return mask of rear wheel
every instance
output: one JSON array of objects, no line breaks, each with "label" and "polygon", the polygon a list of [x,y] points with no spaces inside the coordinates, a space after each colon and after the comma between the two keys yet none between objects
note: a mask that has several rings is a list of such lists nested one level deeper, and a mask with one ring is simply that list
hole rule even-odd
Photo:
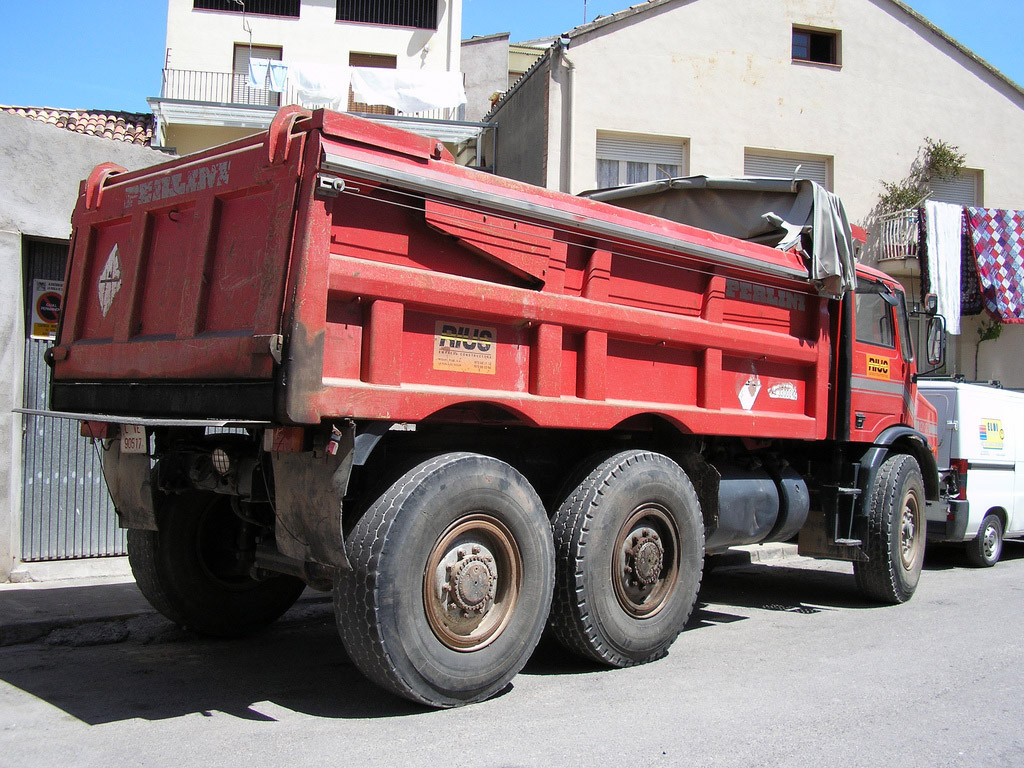
[{"label": "rear wheel", "polygon": [[430,706],[449,707],[482,700],[500,691],[525,664],[541,636],[550,605],[554,568],[550,529],[540,498],[522,475],[506,463],[477,454],[450,453],[422,462],[397,480],[362,516],[345,541],[352,569],[339,572],[335,584],[335,604],[339,632],[352,660],[369,679],[395,694]]},{"label": "rear wheel", "polygon": [[977,537],[966,545],[967,556],[970,562],[977,567],[993,567],[1001,557],[1003,537],[1003,527],[1000,518],[994,514],[988,514],[984,519],[978,533]]},{"label": "rear wheel", "polygon": [[304,582],[292,576],[276,575],[260,580],[251,577],[253,527],[232,513],[229,496],[210,493],[193,493],[166,498],[159,510],[159,531],[130,529],[127,533],[129,561],[140,590],[155,609],[180,626],[203,634],[225,637],[242,636],[271,623],[292,606],[305,587]]},{"label": "rear wheel", "polygon": [[553,521],[557,559],[556,590],[551,619],[552,632],[565,647],[583,656],[611,666],[624,667],[661,658],[683,628],[695,602],[702,571],[704,532],[698,499],[690,481],[679,465],[661,454],[631,449],[600,461],[561,504]]},{"label": "rear wheel", "polygon": [[924,485],[920,469],[915,459],[908,455],[900,454],[889,457],[880,468],[869,496],[868,533],[865,549],[870,560],[853,562],[856,584],[865,596],[884,603],[897,604],[909,600],[917,586],[923,565],[925,545],[924,508]]}]

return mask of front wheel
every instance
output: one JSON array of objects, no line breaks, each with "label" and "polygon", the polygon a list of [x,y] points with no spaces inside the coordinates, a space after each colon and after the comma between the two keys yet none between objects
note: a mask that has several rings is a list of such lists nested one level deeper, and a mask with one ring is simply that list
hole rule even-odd
[{"label": "front wheel", "polygon": [[917,586],[923,565],[925,545],[925,532],[923,512],[925,499],[923,478],[918,464],[912,456],[900,454],[889,457],[880,467],[873,486],[869,491],[868,535],[865,545],[868,561],[854,561],[854,573],[857,585],[865,596],[883,603],[896,604],[909,600]]},{"label": "front wheel", "polygon": [[1003,527],[1000,518],[994,514],[987,514],[983,521],[976,538],[967,544],[967,555],[970,562],[977,567],[993,567],[1001,557],[1003,537]]},{"label": "front wheel", "polygon": [[423,462],[402,476],[363,514],[345,541],[352,569],[339,571],[335,584],[335,606],[339,632],[350,658],[368,678],[397,695],[434,707],[452,707],[485,699],[500,691],[522,669],[540,638],[551,602],[554,560],[550,529],[541,501],[526,479],[511,466],[495,459],[471,453],[449,453]]}]

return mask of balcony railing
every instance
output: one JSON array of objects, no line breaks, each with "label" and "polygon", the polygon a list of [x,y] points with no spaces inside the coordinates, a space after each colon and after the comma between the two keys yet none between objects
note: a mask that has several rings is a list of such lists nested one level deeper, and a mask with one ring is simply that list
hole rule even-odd
[{"label": "balcony railing", "polygon": [[919,218],[917,209],[908,209],[882,216],[879,220],[880,229],[879,244],[879,261],[913,258],[918,258],[919,231],[918,230]]},{"label": "balcony railing", "polygon": [[[283,105],[296,104],[313,109],[324,106],[339,108],[337,103],[303,99],[297,90],[289,83],[283,92],[277,92],[262,88],[251,88],[247,73],[233,73],[164,69],[160,98],[212,104],[276,108]],[[462,120],[463,108],[445,108],[399,115],[426,119],[445,120]],[[353,112],[361,112],[356,104]],[[351,98],[346,102],[351,105]]]}]

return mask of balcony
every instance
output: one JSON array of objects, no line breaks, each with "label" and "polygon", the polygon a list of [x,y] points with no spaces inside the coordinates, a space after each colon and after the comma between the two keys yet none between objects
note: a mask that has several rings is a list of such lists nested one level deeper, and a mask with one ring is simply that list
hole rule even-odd
[{"label": "balcony", "polygon": [[[348,84],[338,87],[341,98],[329,101],[304,98],[290,82],[282,92],[250,87],[247,74],[187,70],[165,69],[163,73],[160,99],[151,101],[167,102],[193,106],[208,105],[220,108],[234,108],[241,112],[253,112],[272,111],[283,105],[296,104],[312,109],[326,107],[374,117],[384,116],[439,121],[459,121],[464,118],[465,106],[407,113],[400,112],[384,107],[355,104],[347,96]],[[250,127],[251,120],[240,114],[240,127]]]},{"label": "balcony", "polygon": [[919,251],[919,215],[917,209],[907,209],[879,217],[878,268],[894,277],[915,277],[920,274]]}]

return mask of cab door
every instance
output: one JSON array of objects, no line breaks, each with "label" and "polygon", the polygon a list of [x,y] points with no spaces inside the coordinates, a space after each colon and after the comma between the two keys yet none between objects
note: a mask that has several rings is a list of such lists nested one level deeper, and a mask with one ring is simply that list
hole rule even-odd
[{"label": "cab door", "polygon": [[907,327],[907,313],[902,291],[887,282],[860,275],[855,295],[854,332],[852,355],[850,440],[869,442],[886,428],[899,424],[914,424],[913,399],[909,397],[913,354]]}]

